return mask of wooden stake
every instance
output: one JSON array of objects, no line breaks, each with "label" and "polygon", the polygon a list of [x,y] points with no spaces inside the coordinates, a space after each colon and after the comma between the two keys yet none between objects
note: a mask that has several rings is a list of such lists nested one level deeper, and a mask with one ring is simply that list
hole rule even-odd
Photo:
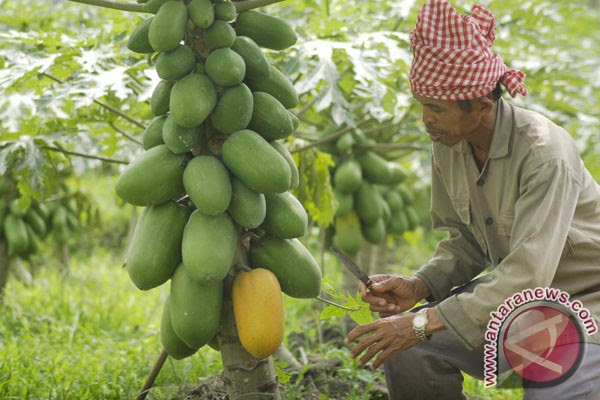
[{"label": "wooden stake", "polygon": [[163,349],[153,368],[145,382],[140,392],[136,398],[136,400],[144,400],[152,386],[153,386],[154,382],[166,360],[168,353]]}]

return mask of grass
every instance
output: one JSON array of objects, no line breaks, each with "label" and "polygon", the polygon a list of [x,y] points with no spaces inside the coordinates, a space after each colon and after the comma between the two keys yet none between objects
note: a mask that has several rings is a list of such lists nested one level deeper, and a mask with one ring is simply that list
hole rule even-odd
[{"label": "grass", "polygon": [[[73,256],[71,273],[66,276],[52,263],[41,269],[32,286],[25,286],[13,277],[8,284],[4,304],[0,311],[0,399],[118,399],[133,398],[142,385],[161,350],[159,335],[160,316],[168,285],[146,292],[138,291],[129,280],[127,274],[120,266],[122,260],[105,250],[98,249],[90,256]],[[349,358],[349,348],[341,348],[322,343],[318,340],[320,330],[339,322],[335,320],[319,321],[320,304],[313,301],[286,298],[286,332],[302,332],[309,338],[307,352],[326,358],[339,358],[343,363],[336,371],[338,376],[354,383],[348,399],[367,399],[368,389],[377,381],[382,382],[381,372],[372,373],[358,367],[356,361]],[[156,399],[169,399],[183,396],[185,389],[194,386],[199,378],[212,376],[219,373],[222,367],[219,354],[207,347],[190,358],[180,361],[168,360],[159,375],[149,398]],[[519,391],[495,390],[485,389],[481,382],[466,378],[465,387],[472,399],[520,399]],[[287,383],[286,393],[287,399],[301,399],[305,389],[298,384]]]}]

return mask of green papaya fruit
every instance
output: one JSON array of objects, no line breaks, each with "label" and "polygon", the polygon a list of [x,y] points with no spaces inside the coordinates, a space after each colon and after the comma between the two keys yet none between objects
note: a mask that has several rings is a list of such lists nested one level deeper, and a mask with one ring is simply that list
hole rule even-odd
[{"label": "green papaya fruit", "polygon": [[270,64],[260,47],[250,38],[242,36],[237,36],[232,46],[232,49],[241,56],[245,63],[246,69],[246,78],[264,78],[268,76],[270,71]]},{"label": "green papaya fruit", "polygon": [[263,138],[255,132],[250,130],[242,130],[234,133],[227,138],[222,147],[222,157],[229,170],[248,187],[260,193],[280,193],[288,190],[291,183],[291,172],[287,161]]},{"label": "green papaya fruit", "polygon": [[28,246],[26,251],[25,251],[21,254],[20,255],[28,258],[30,256],[37,253],[39,249],[39,239],[38,237],[31,226],[25,223],[26,227],[27,234],[28,240]]},{"label": "green papaya fruit", "polygon": [[9,256],[14,256],[25,252],[29,246],[29,242],[26,224],[22,218],[9,212],[4,221],[4,234],[8,247],[8,252]]},{"label": "green papaya fruit", "polygon": [[283,19],[250,10],[241,13],[237,16],[236,23],[236,31],[239,36],[246,36],[251,38],[260,46],[275,50],[282,50],[292,46],[297,42],[297,36],[291,25]]},{"label": "green papaya fruit", "polygon": [[48,222],[50,217],[50,212],[46,203],[36,203],[34,206],[41,218],[46,222],[46,226],[48,226]]},{"label": "green papaya fruit", "polygon": [[373,222],[369,223],[365,223],[361,225],[363,235],[366,240],[371,243],[377,245],[381,243],[385,238],[386,234],[386,230],[385,223],[382,217]]},{"label": "green papaya fruit", "polygon": [[400,209],[392,213],[390,219],[390,230],[395,234],[400,235],[404,233],[408,228],[409,223],[406,215],[404,211]]},{"label": "green papaya fruit", "polygon": [[386,184],[390,182],[391,178],[391,171],[386,160],[380,156],[370,151],[366,151],[365,153],[357,157],[357,160],[361,166],[363,177],[372,183],[379,184]]},{"label": "green papaya fruit", "polygon": [[168,296],[164,305],[161,320],[160,330],[161,342],[166,352],[175,359],[180,360],[193,355],[198,350],[188,346],[178,337],[173,328],[170,313],[170,300]]},{"label": "green papaya fruit", "polygon": [[351,256],[355,256],[360,249],[362,244],[361,225],[360,219],[355,211],[352,211],[347,214],[342,216],[336,217],[335,222],[335,234],[333,238],[333,245]]},{"label": "green papaya fruit", "polygon": [[293,157],[286,147],[281,143],[274,140],[271,144],[284,158],[287,162],[290,168],[291,174],[291,184],[289,189],[296,189],[299,185],[299,172]]},{"label": "green papaya fruit", "polygon": [[213,4],[211,0],[191,0],[187,6],[189,15],[190,18],[195,25],[202,29],[206,29],[212,25],[215,17],[214,12]]},{"label": "green papaya fruit", "polygon": [[166,1],[160,8],[150,25],[148,36],[150,44],[155,51],[160,52],[175,49],[184,38],[188,16],[187,9],[183,2],[177,1]]},{"label": "green papaya fruit", "polygon": [[282,73],[275,67],[273,65],[269,65],[269,75],[262,77],[252,76],[247,78],[247,84],[252,91],[259,91],[269,93],[278,100],[285,108],[290,109],[295,107],[298,105],[299,101],[297,92],[289,78]]},{"label": "green papaya fruit", "polygon": [[177,124],[172,114],[167,116],[163,126],[162,139],[169,150],[175,154],[182,154],[190,151],[200,144],[202,137],[202,125],[196,127],[190,128],[183,127]]},{"label": "green papaya fruit", "polygon": [[161,116],[153,119],[143,132],[143,136],[142,140],[144,149],[147,150],[151,148],[165,143],[162,138],[162,133],[164,124],[168,116]]},{"label": "green papaya fruit", "polygon": [[67,211],[65,207],[59,203],[57,203],[52,213],[51,222],[51,226],[53,230],[63,227],[67,227]]},{"label": "green papaya fruit", "polygon": [[307,213],[301,203],[290,192],[265,194],[266,206],[266,217],[261,227],[268,233],[276,237],[283,239],[289,239],[303,236],[306,232],[308,221]]},{"label": "green papaya fruit", "polygon": [[287,110],[276,98],[265,92],[253,92],[254,103],[251,120],[248,127],[262,136],[269,141],[281,139],[286,137],[293,132],[293,125]]},{"label": "green papaya fruit", "polygon": [[9,212],[14,215],[20,217],[24,217],[26,213],[27,209],[22,209],[19,204],[19,200],[16,198],[9,202]]},{"label": "green papaya fruit", "polygon": [[407,218],[408,224],[408,230],[412,231],[416,229],[420,223],[420,219],[416,211],[412,206],[409,206],[404,209]]},{"label": "green papaya fruit", "polygon": [[237,236],[233,222],[227,214],[222,214],[215,216],[207,216],[197,209],[192,214],[185,228],[182,243],[183,266],[188,276],[198,282],[209,282],[220,281],[227,275],[233,260],[237,243]]},{"label": "green papaya fruit", "polygon": [[399,193],[402,198],[404,205],[407,206],[412,205],[414,201],[414,196],[405,186],[401,185],[396,188],[396,191]]},{"label": "green papaya fruit", "polygon": [[344,134],[336,141],[336,146],[337,150],[341,153],[345,153],[351,150],[354,143],[354,139],[351,133],[349,132],[348,132]]},{"label": "green papaya fruit", "polygon": [[219,280],[208,283],[198,283],[189,277],[181,264],[176,270],[171,280],[169,299],[169,310],[172,326],[177,336],[190,348],[199,348],[205,345],[214,337],[218,330],[221,314],[223,291],[223,281]]},{"label": "green papaya fruit", "polygon": [[390,221],[391,215],[391,211],[387,202],[382,196],[381,206],[382,204],[382,218],[385,226],[388,226]]},{"label": "green papaya fruit", "polygon": [[401,196],[397,191],[391,190],[384,194],[384,198],[388,205],[391,212],[392,213],[394,213],[404,208],[404,202]]},{"label": "green papaya fruit", "polygon": [[288,114],[290,118],[292,125],[293,131],[295,131],[298,127],[300,123],[300,121],[298,117],[292,112],[288,110]]},{"label": "green papaya fruit", "polygon": [[250,257],[253,268],[266,268],[275,274],[281,286],[282,291],[291,297],[302,298],[313,298],[319,296],[321,289],[321,272],[316,261],[306,247],[297,239],[281,239],[268,235],[251,242]]},{"label": "green papaya fruit", "polygon": [[38,237],[43,237],[47,234],[47,227],[45,222],[36,209],[32,207],[24,214],[24,219],[32,228]]},{"label": "green papaya fruit", "polygon": [[360,165],[355,159],[348,159],[339,165],[337,169],[335,170],[333,178],[334,186],[343,193],[352,193],[358,190],[362,182],[362,170]]},{"label": "green papaya fruit", "polygon": [[215,156],[196,156],[189,162],[184,171],[183,178],[184,186],[191,200],[202,213],[208,215],[215,216],[224,212],[229,206],[231,199],[231,184],[228,172],[224,165]]},{"label": "green papaya fruit", "polygon": [[217,100],[215,88],[212,82],[206,75],[196,74],[190,74],[175,83],[171,92],[170,105],[170,111],[177,124],[187,128],[192,128],[198,126],[207,118],[214,108]]},{"label": "green papaya fruit", "polygon": [[130,164],[126,168],[117,181],[115,188],[117,195],[130,204],[141,206],[149,206],[163,203],[184,193],[183,180],[183,171],[185,166],[186,156],[173,154],[166,145],[159,145],[148,150]]},{"label": "green papaya fruit", "polygon": [[230,1],[222,1],[224,2],[219,2],[215,4],[214,8],[215,18],[225,21],[231,21],[235,18],[237,13],[235,5]]},{"label": "green papaya fruit", "polygon": [[366,181],[363,182],[355,194],[355,208],[361,220],[367,223],[373,223],[382,216],[382,211],[381,200],[378,194],[372,185]]},{"label": "green papaya fruit", "polygon": [[248,126],[252,117],[253,104],[254,104],[252,93],[248,87],[243,83],[226,89],[220,94],[218,101],[210,117],[213,126],[220,132],[226,134],[230,134],[236,131],[244,129]]},{"label": "green papaya fruit", "polygon": [[0,199],[0,235],[3,231],[3,227],[5,218],[8,212],[8,206],[6,202],[1,198]]},{"label": "green papaya fruit", "polygon": [[212,51],[208,56],[205,62],[205,67],[207,75],[215,84],[226,87],[237,85],[243,81],[245,74],[245,63],[241,56],[229,48],[219,48]]},{"label": "green papaya fruit", "polygon": [[155,66],[158,76],[162,79],[169,81],[178,80],[192,71],[196,64],[195,56],[191,48],[183,45],[179,45],[172,50],[161,52],[157,57]]},{"label": "green papaya fruit", "polygon": [[67,227],[68,227],[70,231],[75,231],[79,226],[79,221],[76,214],[69,211],[68,213],[67,211],[67,217],[66,222],[67,220]]},{"label": "green papaya fruit", "polygon": [[132,51],[143,54],[149,53],[153,53],[154,51],[149,41],[148,37],[150,25],[152,22],[153,18],[149,18],[141,22],[134,30],[128,39],[127,48]]},{"label": "green papaya fruit", "polygon": [[228,213],[236,223],[245,228],[250,229],[256,228],[264,221],[266,214],[266,206],[265,195],[257,192],[249,188],[233,176],[231,179],[232,193],[231,201],[228,209]]},{"label": "green papaya fruit", "polygon": [[132,282],[141,290],[148,290],[159,286],[169,280],[182,258],[181,242],[183,237],[183,232],[191,212],[187,207],[180,205],[173,201],[168,201],[162,204],[145,208],[140,215],[127,251],[126,262],[126,268]]},{"label": "green papaya fruit", "polygon": [[211,26],[203,31],[203,38],[204,42],[209,49],[226,48],[230,47],[233,45],[236,35],[235,31],[227,22],[220,20],[215,20]]},{"label": "green papaya fruit", "polygon": [[169,111],[170,94],[173,86],[175,82],[168,81],[162,80],[164,81],[160,81],[153,92],[150,102],[151,112],[153,116],[161,116],[165,114]]},{"label": "green papaya fruit", "polygon": [[198,61],[194,69],[194,73],[204,75],[206,75],[204,60],[199,62]]},{"label": "green papaya fruit", "polygon": [[336,216],[343,216],[347,214],[353,210],[354,203],[354,199],[352,194],[343,192],[336,188],[333,189],[335,198],[338,204],[338,207],[336,211]]},{"label": "green papaya fruit", "polygon": [[149,12],[153,14],[155,14],[158,12],[162,5],[171,0],[148,0],[145,5],[145,9]]},{"label": "green papaya fruit", "polygon": [[406,171],[403,167],[399,165],[394,163],[390,163],[389,166],[391,174],[391,177],[389,183],[390,185],[394,185],[398,184],[402,182],[406,179],[407,175]]}]

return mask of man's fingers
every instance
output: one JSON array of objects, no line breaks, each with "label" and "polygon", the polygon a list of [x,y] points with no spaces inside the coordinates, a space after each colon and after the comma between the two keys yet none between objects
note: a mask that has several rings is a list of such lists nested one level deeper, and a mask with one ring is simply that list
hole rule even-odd
[{"label": "man's fingers", "polygon": [[360,281],[359,287],[359,291],[362,297],[365,302],[367,300],[364,300],[364,297],[367,296],[367,288],[365,284],[361,282]]},{"label": "man's fingers", "polygon": [[360,360],[360,365],[364,365],[376,355],[384,349],[389,345],[390,341],[391,340],[383,338],[370,346],[368,350]]},{"label": "man's fingers", "polygon": [[389,304],[384,306],[374,305],[370,305],[369,309],[373,312],[382,313],[386,313],[392,315],[396,314],[401,312],[401,308],[398,306],[391,304]]},{"label": "man's fingers", "polygon": [[376,329],[376,325],[375,327],[376,322],[373,323],[364,325],[356,327],[350,332],[348,334],[345,339],[345,343],[350,343],[354,341],[361,336],[371,331]]},{"label": "man's fingers", "polygon": [[361,354],[364,350],[373,345],[381,339],[382,338],[378,335],[374,334],[365,338],[362,340],[351,350],[352,358],[355,358]]}]

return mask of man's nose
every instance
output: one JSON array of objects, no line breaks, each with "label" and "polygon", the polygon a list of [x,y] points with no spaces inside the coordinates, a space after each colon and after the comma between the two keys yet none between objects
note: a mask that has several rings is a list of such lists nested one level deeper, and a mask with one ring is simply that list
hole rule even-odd
[{"label": "man's nose", "polygon": [[423,109],[422,115],[422,119],[423,123],[427,126],[433,124],[434,120],[434,118],[432,114],[424,110]]}]

